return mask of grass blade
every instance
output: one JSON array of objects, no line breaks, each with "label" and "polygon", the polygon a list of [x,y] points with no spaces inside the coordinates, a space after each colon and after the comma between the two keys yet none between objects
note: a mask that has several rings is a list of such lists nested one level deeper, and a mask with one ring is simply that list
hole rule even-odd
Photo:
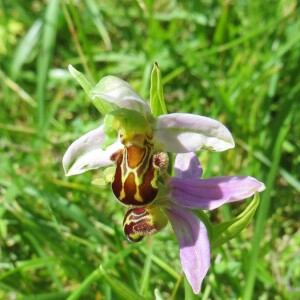
[{"label": "grass blade", "polygon": [[55,44],[57,29],[57,25],[60,9],[60,0],[51,0],[48,4],[46,11],[45,16],[43,23],[43,27],[41,51],[38,58],[37,73],[37,88],[36,92],[38,104],[38,117],[39,131],[41,135],[44,129],[44,125],[46,118],[46,91],[48,74],[51,62],[53,56],[53,52]]},{"label": "grass blade", "polygon": [[11,75],[13,79],[16,79],[24,63],[25,63],[33,49],[36,45],[40,37],[42,26],[42,21],[39,19],[34,22],[34,23],[22,40],[19,45],[15,52],[11,66]]},{"label": "grass blade", "polygon": [[85,2],[92,16],[92,19],[99,32],[102,37],[107,49],[110,50],[112,49],[112,45],[110,37],[106,28],[103,23],[102,18],[100,13],[98,4],[93,0],[85,0]]},{"label": "grass blade", "polygon": [[[263,193],[262,198],[261,205],[258,211],[255,226],[254,238],[253,242],[252,249],[249,256],[249,264],[248,271],[246,277],[246,283],[243,294],[243,300],[250,300],[252,299],[255,282],[256,275],[256,271],[260,248],[260,243],[264,235],[264,231],[268,214],[271,198],[271,193],[275,184],[275,180],[279,167],[281,156],[281,150],[283,142],[286,136],[289,131],[292,118],[294,113],[293,106],[293,102],[292,101],[288,103],[283,103],[280,116],[278,118],[283,120],[278,124],[280,124],[280,128],[278,132],[276,140],[274,141],[274,145],[275,146],[271,145],[272,153],[272,164],[266,180],[266,191]],[[275,127],[276,133],[277,131]]]},{"label": "grass blade", "polygon": [[122,299],[127,299],[136,300],[145,299],[145,298],[135,292],[127,286],[122,282],[112,276],[107,273],[105,269],[101,266],[100,269],[101,274],[102,274],[111,287]]}]

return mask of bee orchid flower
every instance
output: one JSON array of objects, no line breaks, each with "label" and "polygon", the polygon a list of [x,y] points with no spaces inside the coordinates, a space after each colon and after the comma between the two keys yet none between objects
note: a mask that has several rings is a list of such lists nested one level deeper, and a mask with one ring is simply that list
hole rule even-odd
[{"label": "bee orchid flower", "polygon": [[[63,158],[63,167],[67,176],[80,174],[89,170],[104,167],[104,182],[112,182],[112,189],[117,199],[129,207],[124,219],[123,224],[125,234],[130,241],[135,242],[141,241],[145,236],[154,234],[162,229],[170,221],[179,244],[182,268],[194,292],[199,293],[202,282],[210,266],[210,242],[207,228],[202,220],[198,218],[192,210],[212,210],[226,203],[243,200],[264,189],[264,185],[253,177],[245,176],[232,176],[201,179],[202,169],[195,152],[203,150],[224,151],[235,146],[232,135],[224,125],[213,119],[192,114],[182,113],[167,114],[164,105],[162,90],[160,83],[160,75],[153,75],[153,82],[158,83],[157,91],[151,83],[150,96],[150,107],[133,89],[130,84],[114,76],[105,76],[95,87],[79,72],[69,65],[70,73],[81,85],[97,109],[105,116],[102,124],[97,128],[85,134],[70,145]],[[175,160],[175,178],[165,173],[168,166],[168,152],[178,153]],[[159,74],[157,66],[152,74]]]},{"label": "bee orchid flower", "polygon": [[186,153],[184,154],[177,154],[174,167],[176,176],[168,179],[164,184],[165,188],[160,190],[159,194],[151,206],[143,208],[132,208],[126,213],[123,224],[125,234],[129,240],[136,242],[142,240],[143,237],[154,234],[164,228],[169,220],[177,238],[180,250],[180,256],[182,268],[195,294],[200,292],[202,282],[210,266],[210,242],[207,229],[203,222],[191,211],[193,210],[212,210],[224,204],[239,201],[247,198],[265,189],[265,185],[252,177],[248,176],[230,176],[201,179],[202,172],[202,168],[195,153]]},{"label": "bee orchid flower", "polygon": [[82,74],[70,66],[70,71],[83,87],[98,110],[106,115],[102,124],[97,128],[85,134],[70,145],[63,158],[63,167],[67,176],[79,174],[89,170],[112,166],[116,167],[112,186],[114,194],[124,205],[143,206],[152,202],[158,193],[158,178],[165,170],[168,164],[167,152],[184,153],[209,149],[213,151],[224,151],[235,146],[231,133],[223,124],[211,118],[185,113],[164,114],[154,118],[148,105],[133,89],[130,84],[114,76],[106,76],[94,87],[88,82]]}]

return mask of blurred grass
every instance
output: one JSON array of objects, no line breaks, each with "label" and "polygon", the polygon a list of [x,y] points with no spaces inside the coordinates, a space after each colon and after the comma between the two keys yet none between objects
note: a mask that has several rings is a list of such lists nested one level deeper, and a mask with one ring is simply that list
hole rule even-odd
[{"label": "blurred grass", "polygon": [[[299,4],[296,0],[266,1],[90,1],[4,1],[0,0],[0,98],[1,108],[0,129],[1,133],[0,192],[0,299],[120,299],[125,296],[165,299],[238,299],[295,299],[300,297],[299,283],[300,279],[299,197],[300,127],[299,101],[300,93],[299,65],[300,61],[300,37]],[[127,79],[144,98],[149,100],[149,85],[152,65],[156,60],[162,72],[168,112],[191,112],[213,117],[225,123],[234,135],[237,145],[235,149],[222,153],[202,153],[200,157],[207,177],[220,175],[249,174],[266,183],[267,189],[261,196],[261,202],[254,222],[237,238],[219,248],[213,250],[212,267],[204,283],[201,296],[193,296],[182,277],[176,241],[170,227],[155,236],[154,241],[146,240],[136,246],[128,243],[122,233],[123,209],[114,199],[108,188],[97,189],[89,184],[97,175],[97,171],[70,178],[64,177],[60,161],[68,145],[82,134],[100,124],[101,117],[69,74],[66,66],[71,63],[81,70],[95,83],[108,73]],[[210,216],[214,224],[239,214],[246,204],[236,204],[211,212]]]}]

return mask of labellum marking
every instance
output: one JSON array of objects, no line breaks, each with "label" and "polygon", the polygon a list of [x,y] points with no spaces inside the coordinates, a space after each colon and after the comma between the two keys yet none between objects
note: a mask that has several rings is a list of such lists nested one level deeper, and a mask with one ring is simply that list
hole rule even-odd
[{"label": "labellum marking", "polygon": [[155,226],[153,226],[151,218],[151,214],[150,216],[145,209],[141,208],[134,208],[136,209],[132,209],[127,212],[124,218],[123,225],[125,234],[130,241],[134,242],[138,242],[142,240],[144,236],[149,235],[150,235],[156,231]]},{"label": "labellum marking", "polygon": [[144,147],[136,145],[124,146],[123,150],[118,151],[112,155],[111,159],[115,161],[117,166],[113,182],[112,183],[112,188],[115,195],[123,204],[135,206],[143,206],[152,202],[156,196],[158,191],[158,183],[159,167],[154,162],[155,153],[152,144],[146,140]]},{"label": "labellum marking", "polygon": [[159,208],[148,208],[148,209],[140,207],[136,207],[128,210],[124,218],[123,225],[124,231],[126,236],[130,241],[134,242],[138,242],[142,240],[146,236],[152,235],[159,231],[167,225],[167,220],[165,215],[161,212]]}]

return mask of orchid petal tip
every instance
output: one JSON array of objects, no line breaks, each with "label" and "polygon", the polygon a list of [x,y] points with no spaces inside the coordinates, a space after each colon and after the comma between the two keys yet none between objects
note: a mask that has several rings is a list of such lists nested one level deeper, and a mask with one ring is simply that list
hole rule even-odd
[{"label": "orchid petal tip", "polygon": [[259,192],[261,192],[265,190],[266,188],[265,184],[263,183],[261,183],[261,186],[256,190]]}]

